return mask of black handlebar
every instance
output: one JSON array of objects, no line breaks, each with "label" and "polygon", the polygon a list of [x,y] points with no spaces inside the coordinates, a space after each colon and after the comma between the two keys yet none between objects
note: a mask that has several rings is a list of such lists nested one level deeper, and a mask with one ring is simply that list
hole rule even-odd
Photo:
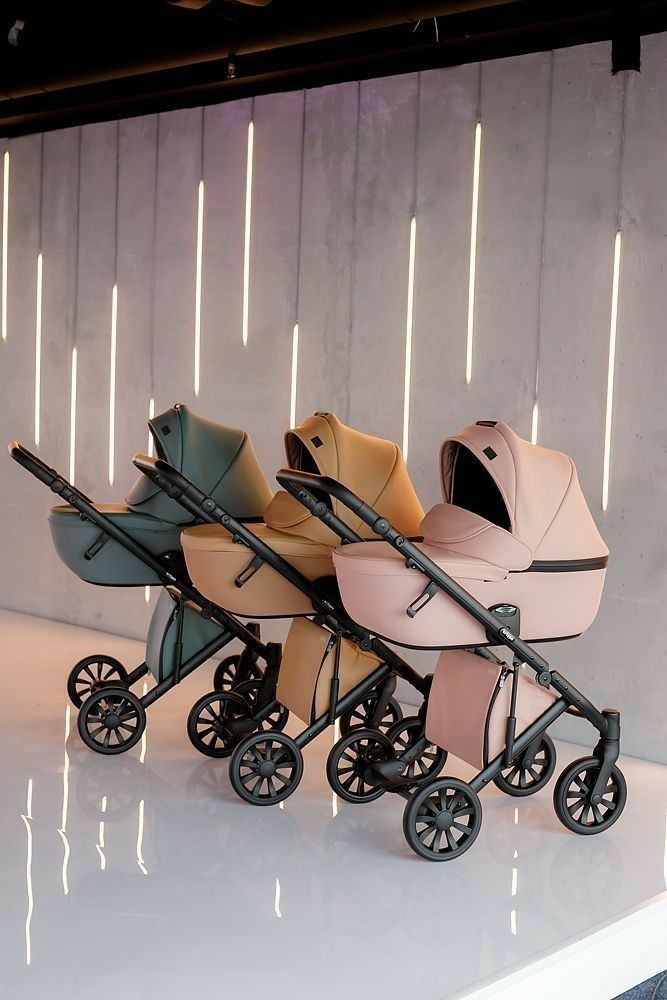
[{"label": "black handlebar", "polygon": [[53,492],[59,495],[63,494],[70,503],[72,497],[77,497],[89,503],[93,503],[85,494],[66,480],[54,469],[50,467],[18,442],[14,441],[9,444],[8,449],[10,456],[19,464],[48,487]]}]

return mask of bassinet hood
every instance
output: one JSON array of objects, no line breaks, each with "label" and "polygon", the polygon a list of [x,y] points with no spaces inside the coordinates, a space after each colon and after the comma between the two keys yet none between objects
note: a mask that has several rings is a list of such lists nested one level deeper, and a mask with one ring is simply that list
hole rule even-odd
[{"label": "bassinet hood", "polygon": [[[410,480],[400,449],[392,442],[364,434],[347,426],[332,413],[316,413],[285,434],[286,463],[293,469],[325,475],[341,482],[386,517],[402,532],[408,535],[417,535],[423,511]],[[320,520],[311,516],[301,504],[288,494],[278,493],[265,514],[267,524],[284,531],[290,531],[332,544],[337,544],[339,540]],[[364,537],[372,535],[371,530],[347,507],[332,498],[331,503],[333,512],[350,527]]]},{"label": "bassinet hood", "polygon": [[[272,493],[255,457],[251,442],[245,431],[215,423],[194,413],[182,404],[177,404],[165,412],[149,420],[149,429],[155,444],[156,454],[193,482],[203,491],[213,496],[222,507],[236,517],[245,518],[261,517],[272,497]],[[190,519],[182,508],[143,475],[135,484],[126,498],[129,507],[174,523],[187,523]]]},{"label": "bassinet hood", "polygon": [[440,455],[443,498],[446,503],[472,512],[511,534],[530,549],[534,561],[582,559],[608,555],[608,550],[598,531],[581,490],[573,460],[563,453],[535,445],[521,438],[504,422],[481,421],[444,440]]}]

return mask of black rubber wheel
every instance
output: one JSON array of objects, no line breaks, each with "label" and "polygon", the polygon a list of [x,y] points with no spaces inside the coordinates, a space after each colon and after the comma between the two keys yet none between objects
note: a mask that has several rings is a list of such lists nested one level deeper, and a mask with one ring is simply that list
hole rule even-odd
[{"label": "black rubber wheel", "polygon": [[559,777],[554,790],[554,807],[559,820],[571,831],[581,835],[593,835],[609,829],[621,815],[627,799],[627,788],[625,779],[619,768],[615,766],[599,799],[594,802],[592,798],[592,791],[601,766],[600,760],[594,757],[576,759]]},{"label": "black rubber wheel", "polygon": [[191,743],[200,753],[213,758],[221,758],[230,756],[244,735],[232,731],[228,724],[231,720],[248,719],[251,714],[251,708],[247,700],[235,692],[229,691],[221,693],[215,692],[205,695],[196,702],[189,713],[187,723],[187,732]]},{"label": "black rubber wheel", "polygon": [[508,795],[520,797],[532,795],[546,785],[554,772],[556,764],[556,751],[552,740],[547,734],[543,734],[540,744],[536,752],[529,756],[527,749],[507,767],[494,777],[493,782],[497,787]]},{"label": "black rubber wheel", "polygon": [[128,674],[122,663],[114,657],[106,655],[93,655],[84,658],[75,664],[70,672],[67,683],[67,692],[71,702],[75,707],[80,708],[85,700],[92,694],[106,686],[122,687],[127,678]]},{"label": "black rubber wheel", "polygon": [[378,725],[372,725],[371,720],[378,701],[378,691],[372,690],[359,704],[340,717],[340,729],[341,735],[346,735],[354,729],[373,729],[385,733],[402,718],[402,711],[399,705],[393,698],[389,699]]},{"label": "black rubber wheel", "polygon": [[230,763],[230,780],[233,788],[238,795],[250,804],[263,806],[276,804],[289,797],[299,784],[303,773],[303,756],[296,742],[284,733],[269,732],[252,734],[236,747]]},{"label": "black rubber wheel", "polygon": [[146,725],[146,712],[140,700],[133,692],[122,688],[108,687],[89,695],[79,711],[77,723],[79,733],[84,743],[90,748],[101,754],[112,755],[123,753],[138,743],[142,736]]},{"label": "black rubber wheel", "polygon": [[[412,785],[417,786],[435,778],[445,765],[448,755],[447,751],[434,744],[429,744],[423,753],[405,768],[402,777],[412,778]],[[395,756],[399,757],[414,745],[424,734],[424,723],[418,716],[411,716],[396,723],[387,733],[387,738],[392,745]]]},{"label": "black rubber wheel", "polygon": [[331,750],[328,757],[326,771],[329,783],[336,795],[348,802],[359,803],[372,801],[380,797],[386,790],[373,775],[372,768],[374,763],[391,759],[393,755],[392,744],[384,735],[374,730],[354,729],[338,741]]},{"label": "black rubber wheel", "polygon": [[422,857],[434,861],[447,861],[459,857],[472,846],[481,828],[482,814],[481,803],[475,791],[465,782],[457,778],[443,777],[417,790],[411,797],[406,806],[403,819],[403,828],[406,839],[413,851]]},{"label": "black rubber wheel", "polygon": [[[214,672],[213,685],[214,690],[218,692],[223,692],[235,689],[238,667],[241,660],[241,654],[236,654],[225,658],[218,664]],[[249,676],[246,680],[253,679],[261,679],[262,675],[262,670],[256,662],[250,666]]]},{"label": "black rubber wheel", "polygon": [[[259,729],[263,731],[271,730],[274,731],[283,731],[289,718],[289,710],[279,703],[275,710],[260,724]],[[243,682],[234,688],[234,693],[244,697],[250,705],[251,713],[253,715],[257,703],[257,699],[262,682],[261,680],[248,680]]]}]

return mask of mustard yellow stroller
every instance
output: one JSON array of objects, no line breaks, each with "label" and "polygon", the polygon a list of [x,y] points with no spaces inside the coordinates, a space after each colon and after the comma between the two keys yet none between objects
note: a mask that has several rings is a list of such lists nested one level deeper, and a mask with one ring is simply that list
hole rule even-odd
[{"label": "mustard yellow stroller", "polygon": [[[262,524],[242,524],[218,501],[161,460],[136,455],[134,464],[196,518],[209,522],[183,531],[182,544],[190,577],[204,595],[233,614],[256,618],[293,617],[276,680],[266,675],[254,700],[244,699],[235,691],[205,695],[192,709],[188,725],[189,738],[202,753],[212,756],[231,755],[230,774],[233,787],[244,800],[261,806],[280,802],[295,790],[303,773],[302,748],[336,719],[341,719],[341,731],[354,742],[357,725],[382,733],[397,753],[382,764],[384,778],[397,785],[413,786],[440,771],[447,754],[425,740],[423,714],[404,720],[392,695],[399,676],[426,695],[431,679],[422,677],[382,641],[350,619],[339,603],[331,554],[340,541],[359,541],[373,534],[361,519],[336,501],[319,500],[315,517],[292,495],[280,491],[269,504]],[[397,524],[406,537],[416,535],[423,513],[396,444],[366,435],[343,425],[333,414],[317,413],[285,436],[287,460],[297,469],[348,477],[363,496]],[[365,761],[373,759],[374,748],[362,740],[356,750],[364,764],[350,770],[347,793],[362,800],[384,789],[368,786]],[[278,705],[296,715],[307,727],[294,739],[276,730],[256,731]]]}]

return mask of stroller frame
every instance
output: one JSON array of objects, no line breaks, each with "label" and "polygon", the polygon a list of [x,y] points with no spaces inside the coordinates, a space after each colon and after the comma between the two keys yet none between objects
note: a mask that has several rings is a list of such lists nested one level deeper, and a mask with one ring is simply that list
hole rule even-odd
[{"label": "stroller frame", "polygon": [[[277,672],[280,656],[280,644],[261,642],[259,626],[255,623],[243,624],[201,595],[187,579],[180,575],[176,567],[166,563],[146,549],[96,508],[90,498],[16,441],[8,446],[11,457],[98,528],[153,570],[177,603],[179,612],[179,634],[175,649],[176,661],[173,674],[157,682],[141,699],[128,689],[150,670],[145,661],[120,680],[104,682],[81,704],[78,720],[79,731],[85,744],[98,752],[112,754],[123,752],[138,742],[146,725],[145,710],[212,656],[236,638],[244,644],[235,675],[234,684],[250,679],[258,658],[264,660],[268,669]],[[199,613],[203,619],[213,621],[221,630],[220,635],[207,643],[186,660],[182,661],[182,645],[183,611],[186,605]],[[132,735],[123,741],[120,728],[116,730],[120,742],[104,746],[89,735],[89,723],[105,713],[115,715],[114,707],[132,715],[128,720]]]},{"label": "stroller frame", "polygon": [[[414,614],[440,590],[484,626],[489,645],[506,647],[513,655],[512,672],[512,690],[504,749],[467,783],[454,779],[436,779],[430,787],[450,785],[454,793],[446,803],[450,812],[462,803],[476,813],[470,832],[457,849],[435,854],[424,847],[415,831],[415,821],[421,817],[430,788],[428,784],[413,795],[406,789],[395,789],[409,801],[404,818],[404,831],[412,849],[430,860],[445,860],[457,856],[473,844],[481,824],[481,810],[477,793],[526,751],[528,755],[536,751],[547,728],[565,712],[584,718],[596,728],[600,736],[592,754],[598,766],[590,765],[587,798],[591,806],[598,806],[609,785],[616,783],[618,796],[607,822],[590,826],[583,819],[586,808],[576,821],[567,810],[567,796],[570,779],[576,777],[575,764],[563,772],[556,786],[554,800],[558,817],[568,828],[578,833],[596,833],[608,828],[619,816],[625,803],[625,780],[616,765],[620,752],[620,712],[613,708],[598,709],[587,697],[507,626],[512,625],[518,631],[519,609],[511,608],[510,617],[503,618],[499,608],[487,609],[379,514],[344,485],[329,477],[281,468],[276,477],[278,482],[312,513],[331,527],[338,520],[316,494],[329,494],[352,511],[405,558],[408,567],[418,569],[429,582],[411,609]],[[560,697],[517,737],[515,713],[518,687],[519,667],[524,662],[536,672],[538,683],[545,688],[553,688]],[[574,764],[588,763],[588,758]]]},{"label": "stroller frame", "polygon": [[[336,720],[355,707],[373,689],[379,687],[377,702],[364,730],[383,740],[385,747],[389,742],[378,730],[388,701],[395,689],[397,675],[407,681],[426,698],[430,687],[431,676],[423,677],[381,640],[352,620],[341,606],[336,606],[317,585],[308,579],[203,491],[163,460],[139,454],[133,458],[135,466],[198,520],[223,526],[239,544],[246,546],[255,556],[250,566],[255,570],[266,562],[309,598],[313,605],[313,621],[329,629],[337,639],[338,647],[330,694],[329,708],[293,739],[280,732],[254,731],[281,706],[276,697],[277,671],[270,676],[266,673],[252,716],[228,720],[229,734],[238,741],[239,735],[250,733],[223,755],[231,754],[230,775],[233,787],[244,800],[257,805],[276,804],[289,796],[298,784],[303,768],[301,750]],[[290,778],[279,793],[266,799],[259,799],[246,791],[240,773],[244,757],[271,739],[281,743],[293,764]],[[344,636],[352,636],[362,650],[373,652],[383,662],[343,697],[339,698],[338,660],[340,641]],[[373,775],[374,787],[386,781],[397,788],[417,783],[402,776],[430,745],[423,732],[423,717],[421,730],[404,752],[384,761],[382,777]],[[338,518],[326,519],[325,504],[319,503],[318,513],[342,540],[349,542],[362,541],[360,537]],[[193,707],[193,713],[207,702],[220,697],[210,694]],[[224,698],[234,699],[233,691]],[[400,726],[400,720],[389,732]]]}]

